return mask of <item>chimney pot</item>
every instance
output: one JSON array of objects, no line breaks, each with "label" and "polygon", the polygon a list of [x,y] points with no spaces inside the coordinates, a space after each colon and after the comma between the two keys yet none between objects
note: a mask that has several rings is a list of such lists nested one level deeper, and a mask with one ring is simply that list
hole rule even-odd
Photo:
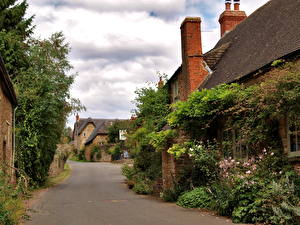
[{"label": "chimney pot", "polygon": [[234,0],[234,9],[235,11],[239,11],[240,9],[239,8],[240,4],[240,0]]},{"label": "chimney pot", "polygon": [[164,86],[164,81],[163,81],[161,76],[159,77],[158,88],[163,88]]},{"label": "chimney pot", "polygon": [[225,9],[228,11],[232,10],[231,9],[231,3],[225,3]]},{"label": "chimney pot", "polygon": [[229,4],[233,1],[229,0],[226,0],[225,2],[226,6],[226,10],[221,14],[219,20],[221,31],[221,37],[222,37],[228,32],[234,29],[235,27],[236,26],[245,19],[248,17],[244,11],[240,11],[239,7],[240,5],[240,0],[234,0],[234,10],[228,10],[227,8],[227,4]]},{"label": "chimney pot", "polygon": [[240,9],[239,8],[239,4],[235,3],[237,4],[234,4],[234,9],[235,11],[239,11]]}]

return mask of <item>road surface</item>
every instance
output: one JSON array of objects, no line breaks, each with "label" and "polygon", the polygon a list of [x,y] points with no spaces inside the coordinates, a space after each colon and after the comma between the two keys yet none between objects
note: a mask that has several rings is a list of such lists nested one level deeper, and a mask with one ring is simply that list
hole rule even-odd
[{"label": "road surface", "polygon": [[208,213],[202,212],[198,210],[186,209],[181,208],[172,203],[166,203],[152,197],[147,196],[137,195],[127,188],[124,182],[124,178],[120,173],[120,165],[105,163],[88,163],[70,162],[72,173],[70,178],[61,184],[50,189],[34,204],[31,221],[27,221],[26,225],[231,225],[231,221],[225,218],[213,216]]}]

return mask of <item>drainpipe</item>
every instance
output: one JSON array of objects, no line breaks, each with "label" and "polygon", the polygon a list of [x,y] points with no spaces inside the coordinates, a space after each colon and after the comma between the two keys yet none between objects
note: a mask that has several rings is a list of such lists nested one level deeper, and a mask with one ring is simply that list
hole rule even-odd
[{"label": "drainpipe", "polygon": [[[16,142],[15,138],[16,140],[15,135],[16,137],[15,124],[16,118],[15,120],[16,115],[16,111],[18,107],[18,106],[14,109],[13,120],[13,147],[12,162],[12,168],[14,168],[15,156]],[[12,174],[13,172],[12,176],[14,176],[14,169],[11,171],[13,171]]]}]

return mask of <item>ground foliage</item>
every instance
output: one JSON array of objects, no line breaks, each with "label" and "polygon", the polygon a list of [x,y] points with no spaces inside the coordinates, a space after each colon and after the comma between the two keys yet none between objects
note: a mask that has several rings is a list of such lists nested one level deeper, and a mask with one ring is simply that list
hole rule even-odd
[{"label": "ground foliage", "polygon": [[6,173],[2,166],[1,165],[0,174],[0,224],[3,225],[13,225],[18,224],[21,218],[22,218],[26,215],[25,210],[23,206],[22,198],[27,195],[27,188],[25,180],[19,179],[18,181],[18,185],[15,186],[11,184],[9,180],[10,176]]},{"label": "ground foliage", "polygon": [[[168,122],[173,128],[186,130],[190,138],[189,142],[174,145],[169,148],[169,152],[179,158],[183,154],[188,154],[200,173],[198,177],[191,178],[193,173],[188,173],[186,180],[191,182],[192,186],[205,187],[211,198],[207,208],[213,208],[223,215],[231,216],[234,222],[274,224],[299,224],[299,181],[299,177],[293,170],[287,158],[283,153],[283,148],[279,135],[279,119],[292,118],[290,122],[295,125],[299,124],[300,112],[300,65],[299,61],[286,63],[282,61],[271,64],[275,67],[265,76],[269,76],[262,83],[248,87],[236,84],[220,85],[214,88],[193,93],[186,102],[178,102],[173,105],[173,110],[168,117]],[[248,146],[248,158],[240,160],[230,158],[232,154],[231,150],[235,144],[230,137],[223,136],[223,140],[218,139],[218,135],[214,136],[212,130],[217,128],[225,133],[234,130],[238,130],[237,135],[240,141]],[[198,191],[192,191],[181,196],[178,204],[187,207],[194,206],[195,201],[189,202],[191,198]],[[202,198],[204,196],[203,191],[198,195]],[[214,142],[215,147],[210,146]]]}]

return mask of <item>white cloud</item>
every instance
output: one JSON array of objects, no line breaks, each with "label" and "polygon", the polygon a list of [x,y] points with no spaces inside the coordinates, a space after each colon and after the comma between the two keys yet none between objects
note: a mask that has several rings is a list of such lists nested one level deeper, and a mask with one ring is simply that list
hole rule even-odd
[{"label": "white cloud", "polygon": [[[29,6],[29,15],[35,13],[36,35],[43,37],[48,37],[55,32],[62,30],[72,47],[70,58],[75,70],[79,74],[76,78],[72,90],[72,95],[81,99],[82,103],[87,107],[87,111],[81,114],[82,117],[125,118],[130,117],[130,111],[133,107],[131,102],[134,98],[135,89],[144,85],[146,81],[155,81],[157,70],[171,75],[181,63],[181,57],[180,24],[185,16],[202,16],[202,39],[204,51],[208,51],[215,45],[219,38],[219,30],[218,17],[224,9],[224,0],[218,0],[119,0],[28,0]],[[267,2],[267,0],[241,0],[241,9],[246,11],[248,15],[260,6]],[[72,117],[70,124],[74,121]]]}]

